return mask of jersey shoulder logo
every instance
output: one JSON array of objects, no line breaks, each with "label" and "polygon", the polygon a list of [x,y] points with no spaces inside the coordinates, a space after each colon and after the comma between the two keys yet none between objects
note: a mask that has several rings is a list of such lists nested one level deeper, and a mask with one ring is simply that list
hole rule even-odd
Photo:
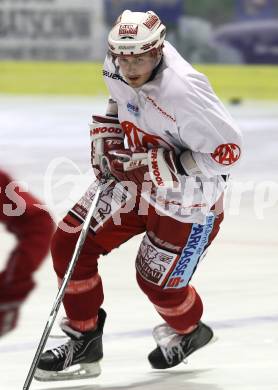
[{"label": "jersey shoulder logo", "polygon": [[222,165],[231,165],[235,163],[240,157],[241,153],[240,147],[238,145],[231,143],[227,143],[229,144],[223,144],[219,145],[211,155],[213,159],[213,160]]}]

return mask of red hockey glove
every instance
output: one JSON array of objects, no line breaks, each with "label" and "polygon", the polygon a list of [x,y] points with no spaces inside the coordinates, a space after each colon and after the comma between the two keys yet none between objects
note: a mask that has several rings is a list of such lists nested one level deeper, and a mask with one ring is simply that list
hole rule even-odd
[{"label": "red hockey glove", "polygon": [[9,271],[4,271],[0,272],[0,336],[4,335],[16,327],[19,314],[19,310],[21,306],[27,297],[34,287],[35,284],[31,276],[25,275],[24,277],[23,272],[22,273],[15,275],[11,280]]},{"label": "red hockey glove", "polygon": [[160,188],[179,188],[180,182],[176,165],[176,159],[174,153],[171,151],[165,150],[161,148],[153,148],[146,151],[139,150],[132,152],[129,150],[116,150],[108,152],[110,168],[112,175],[120,181],[131,181],[137,184],[139,191],[144,181],[152,181],[155,187]]},{"label": "red hockey glove", "polygon": [[107,168],[105,164],[106,160],[103,160],[103,158],[108,152],[116,149],[120,149],[124,148],[124,133],[119,122],[117,118],[106,116],[100,116],[92,115],[92,122],[90,125],[91,149],[91,161],[96,177],[99,178],[104,173],[106,173]]},{"label": "red hockey glove", "polygon": [[148,173],[148,167],[147,154],[142,148],[142,151],[138,150],[136,152],[132,152],[129,150],[122,149],[109,152],[108,154],[110,170],[112,174],[117,180],[121,182],[126,181],[130,181],[141,187],[142,183],[150,180]]},{"label": "red hockey glove", "polygon": [[16,302],[11,302],[7,303],[0,303],[0,337],[4,336],[7,333],[11,331],[16,327],[19,314],[19,304]]}]

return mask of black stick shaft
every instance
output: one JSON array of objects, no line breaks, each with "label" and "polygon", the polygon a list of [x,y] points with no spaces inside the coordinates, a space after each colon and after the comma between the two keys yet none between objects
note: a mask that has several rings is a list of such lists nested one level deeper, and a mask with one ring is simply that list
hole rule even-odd
[{"label": "black stick shaft", "polygon": [[99,184],[96,191],[95,195],[87,214],[82,227],[78,240],[76,244],[75,249],[68,267],[63,279],[62,284],[58,292],[56,297],[50,314],[43,333],[38,346],[26,379],[22,390],[27,390],[29,389],[34,376],[37,365],[53,325],[63,299],[67,285],[70,279],[82,249],[89,230],[91,219],[95,210],[101,193],[103,189],[103,185]]}]

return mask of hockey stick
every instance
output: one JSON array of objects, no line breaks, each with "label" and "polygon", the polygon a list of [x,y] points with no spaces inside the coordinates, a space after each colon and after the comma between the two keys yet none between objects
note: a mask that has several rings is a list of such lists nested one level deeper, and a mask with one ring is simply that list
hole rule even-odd
[{"label": "hockey stick", "polygon": [[101,192],[112,182],[107,182],[103,178],[99,183],[93,200],[87,214],[85,219],[70,262],[59,289],[47,322],[34,357],[22,390],[28,390],[30,386],[32,381],[41,355],[53,325],[61,304],[65,294],[65,290],[74,270],[77,261],[81,252],[84,243],[87,236],[90,225],[91,219],[96,208]]}]

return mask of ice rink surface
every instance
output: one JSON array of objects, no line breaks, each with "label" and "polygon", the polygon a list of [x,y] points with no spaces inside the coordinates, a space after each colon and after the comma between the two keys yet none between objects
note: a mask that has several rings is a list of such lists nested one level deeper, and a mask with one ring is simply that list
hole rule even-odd
[{"label": "ice rink surface", "polygon": [[[104,307],[108,314],[104,339],[104,358],[102,362],[102,374],[99,378],[75,381],[41,383],[33,381],[31,389],[37,390],[66,389],[79,390],[278,390],[278,151],[278,104],[245,102],[238,106],[227,106],[244,133],[245,151],[242,163],[234,174],[226,199],[226,217],[219,235],[193,277],[192,283],[202,296],[205,308],[203,320],[213,327],[218,340],[190,357],[187,364],[167,371],[157,371],[150,369],[146,356],[155,346],[151,333],[154,326],[162,321],[136,284],[134,262],[141,237],[135,238],[100,261],[100,272],[103,278],[105,293]],[[103,113],[105,106],[104,99],[7,97],[1,96],[0,104],[1,166],[48,204],[56,221],[62,217],[91,181],[88,123],[92,113]],[[56,294],[56,282],[49,257],[37,274],[37,288],[23,307],[18,328],[0,341],[0,390],[21,390]],[[14,243],[13,238],[0,227],[2,265]],[[52,334],[60,333],[57,323],[64,313],[60,310]],[[52,345],[58,341],[50,338],[48,345]]]}]

